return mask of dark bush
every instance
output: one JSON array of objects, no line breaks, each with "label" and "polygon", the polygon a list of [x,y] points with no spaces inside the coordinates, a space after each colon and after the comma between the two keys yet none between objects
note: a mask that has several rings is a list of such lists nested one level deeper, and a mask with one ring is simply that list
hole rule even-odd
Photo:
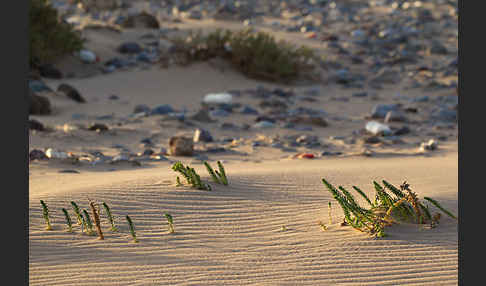
[{"label": "dark bush", "polygon": [[80,50],[83,46],[83,40],[80,33],[74,30],[70,24],[61,20],[56,9],[51,6],[47,0],[30,0],[29,22],[30,48],[30,65],[33,67],[54,61],[61,56]]}]

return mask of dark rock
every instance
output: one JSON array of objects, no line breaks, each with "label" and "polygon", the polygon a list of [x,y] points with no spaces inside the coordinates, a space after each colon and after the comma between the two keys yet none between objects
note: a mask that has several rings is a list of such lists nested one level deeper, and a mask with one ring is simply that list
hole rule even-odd
[{"label": "dark rock", "polygon": [[156,107],[150,111],[150,114],[153,115],[165,115],[170,113],[174,113],[175,111],[170,105],[166,104],[165,105],[161,105]]},{"label": "dark rock", "polygon": [[49,99],[46,97],[38,95],[31,91],[30,90],[29,103],[29,114],[36,115],[44,115],[51,114],[51,105]]},{"label": "dark rock", "polygon": [[193,139],[181,136],[174,136],[169,139],[169,154],[173,156],[192,156],[194,151]]},{"label": "dark rock", "polygon": [[258,111],[255,109],[249,106],[244,106],[242,110],[241,111],[242,115],[243,114],[258,115]]},{"label": "dark rock", "polygon": [[388,112],[387,113],[384,120],[385,123],[392,122],[403,122],[407,121],[407,119],[405,115],[401,112],[392,110]]},{"label": "dark rock", "polygon": [[108,126],[104,125],[106,124],[95,123],[91,125],[88,128],[88,130],[92,131],[101,132],[109,130]]},{"label": "dark rock", "polygon": [[377,136],[368,136],[364,138],[363,137],[363,142],[367,144],[376,144],[381,143],[381,139]]},{"label": "dark rock", "polygon": [[324,156],[338,156],[344,154],[341,152],[336,152],[324,151],[319,155]]},{"label": "dark rock", "polygon": [[140,105],[135,106],[133,113],[140,113],[144,112],[148,114],[152,111],[151,110],[150,107],[144,104],[140,104]]},{"label": "dark rock", "polygon": [[415,107],[408,107],[404,108],[404,111],[408,113],[417,113],[418,111],[419,110]]},{"label": "dark rock", "polygon": [[55,67],[54,65],[50,64],[44,64],[39,67],[39,72],[42,77],[54,79],[62,79],[63,76],[60,70]]},{"label": "dark rock", "polygon": [[38,121],[33,119],[29,119],[29,130],[45,131],[45,127],[44,126],[41,122]]},{"label": "dark rock", "polygon": [[46,154],[43,151],[35,149],[29,153],[29,159],[30,161],[37,160],[47,160],[49,159]]},{"label": "dark rock", "polygon": [[119,96],[115,95],[111,95],[107,98],[110,100],[119,100],[120,99]]},{"label": "dark rock", "polygon": [[134,42],[127,42],[122,44],[117,48],[117,50],[118,52],[124,54],[137,54],[141,52],[142,52],[142,48],[138,43]]},{"label": "dark rock", "polygon": [[411,131],[409,127],[405,126],[402,127],[398,129],[393,132],[393,135],[397,136],[406,135],[404,134],[409,134]]},{"label": "dark rock", "polygon": [[155,153],[152,149],[147,149],[141,154],[144,156],[149,156]]},{"label": "dark rock", "polygon": [[135,15],[129,16],[122,21],[121,26],[124,28],[130,28],[141,27],[146,28],[159,29],[160,27],[159,21],[158,21],[156,17],[144,11],[137,15]]},{"label": "dark rock", "polygon": [[313,116],[296,116],[298,117],[291,118],[290,121],[291,123],[298,124],[308,124],[317,126],[322,127],[327,127],[328,125],[327,121],[321,117]]},{"label": "dark rock", "polygon": [[267,121],[268,122],[274,123],[277,121],[274,118],[263,115],[262,116],[258,116],[255,120],[255,122]]},{"label": "dark rock", "polygon": [[86,101],[75,88],[70,85],[63,83],[58,86],[57,91],[58,92],[64,93],[66,96],[72,99],[77,102],[81,103],[85,103]]},{"label": "dark rock", "polygon": [[360,92],[356,93],[353,93],[352,96],[355,97],[367,97],[368,95],[368,93],[366,92]]},{"label": "dark rock", "polygon": [[288,108],[287,104],[284,102],[280,100],[274,99],[267,99],[269,100],[264,100],[258,105],[262,108],[268,108],[279,109],[284,110]]},{"label": "dark rock", "polygon": [[65,170],[61,170],[57,172],[60,173],[70,173],[79,174],[80,172],[76,170],[66,169]]},{"label": "dark rock", "polygon": [[202,129],[198,128],[195,132],[194,135],[193,140],[195,143],[200,142],[211,142],[213,141],[213,137],[211,136],[210,132],[204,129]]},{"label": "dark rock", "polygon": [[210,115],[214,117],[226,117],[230,115],[231,114],[227,111],[223,109],[218,109],[210,111]]}]

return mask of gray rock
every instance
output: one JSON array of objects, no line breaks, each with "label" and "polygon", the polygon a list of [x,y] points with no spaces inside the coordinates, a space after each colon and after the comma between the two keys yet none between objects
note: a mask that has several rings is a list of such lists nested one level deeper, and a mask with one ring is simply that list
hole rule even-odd
[{"label": "gray rock", "polygon": [[274,123],[267,121],[260,121],[258,122],[252,126],[253,128],[258,129],[272,128],[276,125]]},{"label": "gray rock", "polygon": [[161,105],[154,108],[150,111],[150,115],[166,115],[170,113],[174,113],[175,111],[170,105],[166,104],[165,105]]},{"label": "gray rock", "polygon": [[439,121],[452,122],[453,122],[457,121],[457,111],[446,108],[440,108],[440,109],[436,111],[432,114],[432,118]]},{"label": "gray rock", "polygon": [[141,52],[142,52],[142,48],[138,43],[134,42],[124,42],[126,43],[122,43],[117,49],[118,52],[124,54],[137,54]]}]

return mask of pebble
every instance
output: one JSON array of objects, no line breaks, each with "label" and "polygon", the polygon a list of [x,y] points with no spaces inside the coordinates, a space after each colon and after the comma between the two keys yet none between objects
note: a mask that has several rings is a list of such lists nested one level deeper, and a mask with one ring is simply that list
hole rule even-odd
[{"label": "pebble", "polygon": [[391,110],[393,111],[388,111],[385,117],[384,121],[385,123],[394,122],[403,122],[407,121],[407,119],[405,115],[401,112],[399,111],[395,111]]},{"label": "pebble", "polygon": [[259,114],[257,110],[249,106],[244,106],[242,110],[240,111],[242,114],[253,115],[257,115]]},{"label": "pebble", "polygon": [[91,124],[88,128],[88,130],[92,131],[101,132],[108,131],[109,129],[107,125],[99,123],[93,123],[95,124]]},{"label": "pebble", "polygon": [[63,83],[58,86],[57,91],[58,92],[62,93],[68,97],[79,103],[85,103],[86,101],[76,89],[70,85],[65,83]]},{"label": "pebble", "polygon": [[231,104],[232,102],[232,94],[228,93],[211,93],[204,96],[203,101],[203,103],[208,104]]},{"label": "pebble", "polygon": [[141,52],[142,52],[142,48],[138,43],[134,42],[125,42],[127,43],[122,43],[117,49],[118,52],[124,54],[137,54]]},{"label": "pebble", "polygon": [[51,108],[51,104],[48,98],[47,97],[35,94],[34,92],[30,90],[29,93],[30,94],[29,99],[29,114],[36,115],[44,115],[51,114],[52,110]]},{"label": "pebble", "polygon": [[420,146],[419,150],[423,152],[426,151],[432,151],[437,149],[438,147],[437,142],[435,140],[431,139],[427,142],[422,142]]},{"label": "pebble", "polygon": [[144,104],[140,104],[136,106],[135,107],[133,113],[145,113],[149,114],[151,111],[150,107]]},{"label": "pebble", "polygon": [[33,149],[35,150],[30,151],[29,155],[29,159],[30,161],[37,160],[46,160],[50,158],[41,150]]},{"label": "pebble", "polygon": [[154,108],[150,111],[150,115],[166,115],[172,113],[176,112],[175,111],[170,105],[166,104],[165,105],[161,105]]},{"label": "pebble", "polygon": [[80,58],[83,63],[90,64],[94,63],[97,61],[97,57],[96,56],[92,51],[86,50],[80,50],[79,55]]},{"label": "pebble", "polygon": [[57,151],[51,148],[48,148],[45,153],[46,156],[50,159],[66,159],[70,156],[66,153],[67,152]]},{"label": "pebble", "polygon": [[45,129],[44,125],[40,122],[34,119],[29,119],[28,124],[29,122],[29,130],[45,131]]},{"label": "pebble", "polygon": [[375,121],[370,121],[365,125],[365,129],[369,132],[375,135],[381,134],[386,135],[390,135],[392,132],[389,126]]}]

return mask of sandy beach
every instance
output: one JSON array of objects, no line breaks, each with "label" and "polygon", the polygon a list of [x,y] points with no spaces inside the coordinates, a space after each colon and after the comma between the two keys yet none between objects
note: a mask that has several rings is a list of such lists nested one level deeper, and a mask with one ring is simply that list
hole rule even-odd
[{"label": "sandy beach", "polygon": [[[397,186],[406,181],[421,198],[427,196],[435,199],[454,214],[458,214],[458,122],[440,118],[457,100],[456,88],[438,88],[427,92],[422,88],[411,88],[411,81],[404,75],[420,66],[430,66],[453,59],[454,43],[448,40],[449,56],[426,56],[401,74],[401,80],[395,84],[384,83],[382,88],[345,86],[335,81],[336,69],[321,70],[321,80],[311,83],[279,84],[248,78],[223,61],[216,59],[183,66],[138,65],[108,73],[100,72],[99,67],[108,59],[120,56],[115,48],[127,41],[141,41],[141,35],[151,34],[158,38],[157,30],[134,28],[115,32],[105,29],[85,29],[86,47],[101,59],[101,63],[85,64],[70,56],[56,64],[64,73],[74,75],[60,79],[42,78],[43,83],[53,90],[45,93],[52,105],[52,114],[28,116],[43,123],[48,131],[30,130],[29,149],[46,151],[50,148],[76,158],[33,160],[29,161],[29,285],[458,285],[458,222],[444,215],[435,229],[404,222],[387,228],[388,237],[376,238],[341,224],[345,215],[322,183],[322,177],[339,187],[359,186],[369,197],[374,196],[373,181],[387,180]],[[72,212],[70,202],[75,200],[82,209],[89,209],[89,200],[109,204],[119,230],[112,233],[107,217],[102,211],[101,222],[105,240],[87,235],[75,223],[73,233],[67,232],[62,207]],[[207,161],[214,166],[218,160],[224,163],[229,182],[228,186],[213,184],[211,191],[176,185],[176,173],[170,168],[177,160],[194,167],[204,181],[212,182],[202,162]],[[209,31],[222,27],[237,30],[244,27],[241,22],[206,19],[185,19],[180,22],[160,22],[166,28],[178,27],[177,33],[199,28]],[[214,139],[210,142],[194,142],[194,156],[175,156],[167,153],[170,138],[175,135],[193,138],[197,129],[207,130]],[[233,110],[210,109],[211,123],[193,118],[201,109],[203,98],[209,93],[232,93]],[[269,17],[255,27],[293,43],[305,44],[330,57],[336,56],[320,42],[301,34],[272,29],[263,24],[274,19]],[[396,106],[407,119],[387,122],[370,116],[379,104]],[[54,91],[63,83],[74,86],[87,102],[81,104]],[[394,133],[390,136],[376,136],[366,131],[365,125],[372,120],[388,125]],[[168,104],[175,112],[164,114],[134,112],[140,104],[151,108]],[[292,120],[303,114],[315,114],[326,121],[326,125]],[[47,203],[53,230],[46,231],[40,200]],[[363,74],[369,79],[376,75],[365,65],[352,65],[351,72]],[[139,243],[132,242],[125,215],[132,217]],[[170,213],[174,219],[175,233],[169,234],[165,213]],[[107,131],[93,131],[88,128],[94,122],[107,127]],[[266,104],[285,104],[285,114]],[[328,204],[331,200],[333,207],[332,224],[329,224]],[[440,80],[445,81],[458,76],[440,74]],[[339,25],[334,25],[328,34],[339,33]],[[268,120],[270,128],[261,128],[258,123]],[[434,141],[434,148],[422,148],[430,140]],[[325,222],[329,229],[322,231],[318,221]],[[241,110],[249,107],[257,113],[246,113]],[[258,97],[262,89],[269,97]],[[309,153],[310,159],[298,156]],[[366,91],[366,96],[355,95]]]}]

